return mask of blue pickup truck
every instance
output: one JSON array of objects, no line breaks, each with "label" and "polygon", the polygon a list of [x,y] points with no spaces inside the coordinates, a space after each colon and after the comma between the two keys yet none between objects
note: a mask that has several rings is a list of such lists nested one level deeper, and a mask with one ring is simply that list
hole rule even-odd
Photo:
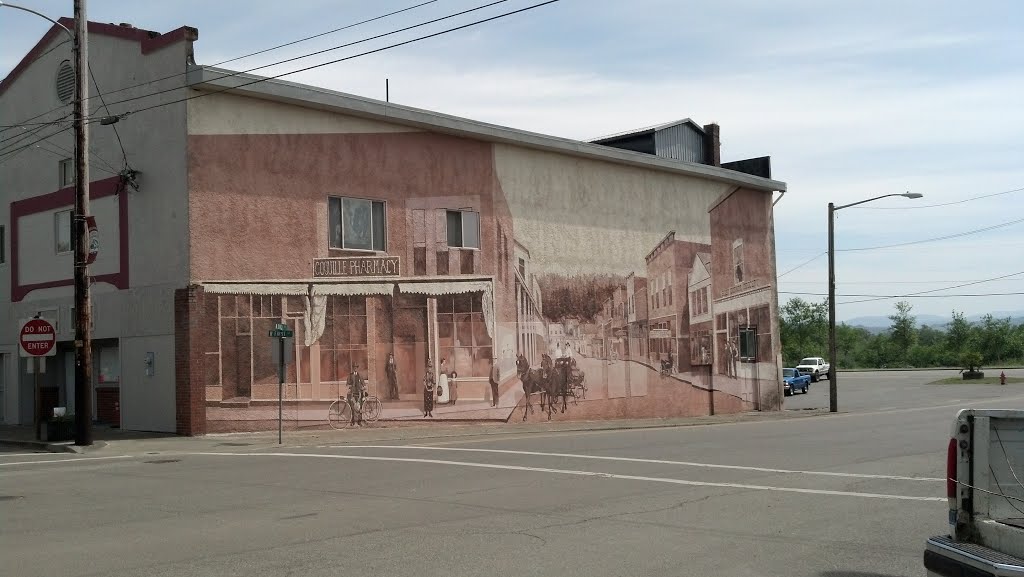
[{"label": "blue pickup truck", "polygon": [[784,390],[785,395],[792,395],[799,391],[806,394],[808,392],[811,381],[811,376],[794,368],[783,368]]}]

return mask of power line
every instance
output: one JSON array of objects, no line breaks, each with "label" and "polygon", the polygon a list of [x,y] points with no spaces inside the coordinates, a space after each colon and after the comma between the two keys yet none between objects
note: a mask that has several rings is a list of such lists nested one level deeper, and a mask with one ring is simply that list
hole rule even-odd
[{"label": "power line", "polygon": [[[977,294],[932,294],[940,292],[996,281],[1024,274],[1024,270],[996,277],[967,282],[957,285],[897,295],[844,294],[838,296],[847,297],[867,297],[862,300],[849,301],[836,304],[851,304],[881,300],[911,298],[969,297],[986,296],[1008,296],[1022,294],[1022,292]],[[787,294],[817,296],[828,296],[827,294],[813,293],[787,292],[780,291],[780,294]]]},{"label": "power line", "polygon": [[[866,300],[849,301],[836,304],[850,304],[880,300],[911,298],[935,298],[958,297],[978,297],[1007,296],[1024,295],[1024,292],[1008,292],[1006,293],[983,293],[961,294],[923,295],[878,295],[856,294],[836,295],[843,297],[872,297]],[[779,294],[827,297],[828,293],[793,292],[785,291],[779,291]]]},{"label": "power line", "polygon": [[[88,71],[95,87],[98,96],[106,114],[109,115],[110,111],[91,66],[91,64],[87,64]],[[128,161],[126,152],[124,147],[116,124],[113,124],[112,127],[119,147],[122,153],[123,164],[125,169],[130,168]]]},{"label": "power line", "polygon": [[805,266],[827,254],[827,252],[823,252],[806,261],[801,264],[794,267],[781,274],[776,277],[778,279],[783,277]]},{"label": "power line", "polygon": [[924,205],[909,204],[904,206],[881,207],[877,206],[860,206],[853,208],[865,210],[915,210],[939,207],[951,206],[988,198],[1019,192],[1024,191],[1024,187],[1015,189],[972,197],[956,201]]},{"label": "power line", "polygon": [[[843,281],[847,285],[881,285],[904,284],[926,284],[967,283],[974,282],[974,280],[932,280],[930,281]],[[790,281],[782,281],[786,284],[800,284],[804,285],[813,284],[822,284],[826,281]],[[1013,282],[1024,281],[1024,277],[1020,279],[1000,279],[1006,282]],[[991,283],[996,281],[987,281]]]},{"label": "power line", "polygon": [[[108,166],[100,166],[94,163],[90,162],[90,166],[102,172],[108,173],[112,175],[118,175],[119,173],[116,169],[104,161],[103,162]],[[41,143],[34,146],[59,158],[64,159],[66,158],[64,153],[47,148],[45,144]]]},{"label": "power line", "polygon": [[836,252],[851,252],[875,250],[902,247],[962,237],[1005,227],[1024,222],[1024,218],[986,227],[949,235],[901,243],[868,247],[861,247],[841,249],[836,249]]},{"label": "power line", "polygon": [[[235,71],[210,80],[220,80],[279,65],[337,50],[403,32],[463,15],[509,1],[507,0],[495,0],[495,1],[441,17],[377,35],[290,58],[240,71]],[[126,98],[112,102],[112,105],[139,100],[182,89],[183,87],[177,86],[150,93]],[[322,66],[339,62],[348,58],[345,58],[266,78],[272,79]],[[367,52],[353,56],[362,56],[407,43],[432,37],[431,35],[386,47],[382,49]],[[124,113],[122,116],[168,104],[184,102],[187,98]],[[502,17],[541,6],[558,0],[532,6],[513,12],[498,16]],[[435,35],[460,29],[460,27],[447,30]],[[466,26],[482,23],[489,20],[482,20]]]},{"label": "power line", "polygon": [[[560,0],[548,0],[536,4],[430,34],[341,58],[272,76],[258,78],[254,80],[220,90],[201,93],[171,101],[158,104],[130,111],[117,115],[122,118],[128,115],[178,103],[206,96],[225,92],[309,70],[357,58],[435,37],[520,13],[558,2]],[[64,128],[41,138],[15,150],[8,150],[0,153],[0,163],[20,152],[43,140],[70,129]],[[500,0],[493,3],[435,20],[441,20],[508,0]],[[236,72],[213,80],[240,74],[243,72]],[[97,120],[87,120],[92,123]]]},{"label": "power line", "polygon": [[[344,26],[325,32],[320,33],[276,46],[222,61],[210,66],[216,66],[250,57],[324,36],[389,17],[433,3],[438,0],[430,0],[418,4]],[[113,94],[139,87],[187,75],[186,71],[120,88],[107,93],[107,95]],[[4,125],[0,126],[4,129],[32,124],[41,124],[46,125],[51,123],[31,123],[30,121],[60,109],[67,105],[62,105],[13,125]],[[41,57],[70,40],[65,40],[38,57]],[[86,102],[92,97],[85,97]]]},{"label": "power line", "polygon": [[[210,95],[226,92],[251,85],[318,68],[399,47],[460,30],[520,13],[558,2],[559,0],[549,0],[533,5],[444,30],[353,55],[271,76],[257,78],[254,80],[220,90],[200,93],[175,100],[121,113],[121,117],[161,107],[180,103]],[[210,80],[216,80],[240,74],[242,72],[238,72]]]},{"label": "power line", "polygon": [[0,164],[9,160],[18,154],[30,148],[39,143],[59,134],[72,130],[72,127],[65,127],[35,140],[27,144],[19,146],[17,149],[7,150],[0,152]]}]

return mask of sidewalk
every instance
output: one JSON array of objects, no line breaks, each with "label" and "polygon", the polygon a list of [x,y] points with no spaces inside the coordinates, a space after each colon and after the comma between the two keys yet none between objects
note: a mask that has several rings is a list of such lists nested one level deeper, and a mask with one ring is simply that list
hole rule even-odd
[{"label": "sidewalk", "polygon": [[176,439],[181,438],[171,434],[124,431],[103,425],[92,425],[93,445],[86,447],[75,446],[73,441],[51,442],[36,440],[33,425],[0,425],[0,446],[24,448],[33,451],[60,453],[80,453],[96,451],[107,447],[110,442],[118,442],[163,439]]},{"label": "sidewalk", "polygon": [[46,443],[34,441],[32,427],[0,426],[0,445],[18,446],[40,451],[81,453],[99,451],[106,453],[126,454],[204,451],[248,451],[281,448],[321,447],[331,445],[388,442],[412,443],[441,439],[498,437],[504,435],[527,435],[581,431],[602,431],[665,428],[785,420],[822,415],[828,411],[801,411],[749,412],[709,416],[663,419],[637,419],[524,423],[468,423],[408,421],[377,422],[362,428],[339,430],[293,430],[284,432],[282,445],[278,444],[277,432],[211,434],[200,437],[182,437],[157,433],[130,432],[104,427],[94,427],[94,446],[78,447],[71,443]]}]

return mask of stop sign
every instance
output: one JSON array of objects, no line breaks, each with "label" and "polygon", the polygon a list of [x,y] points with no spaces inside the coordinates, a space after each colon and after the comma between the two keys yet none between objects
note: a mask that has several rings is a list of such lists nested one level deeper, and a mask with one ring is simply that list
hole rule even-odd
[{"label": "stop sign", "polygon": [[23,323],[19,339],[22,352],[22,356],[33,357],[51,356],[55,355],[56,334],[53,326],[49,321],[39,318],[34,318]]}]

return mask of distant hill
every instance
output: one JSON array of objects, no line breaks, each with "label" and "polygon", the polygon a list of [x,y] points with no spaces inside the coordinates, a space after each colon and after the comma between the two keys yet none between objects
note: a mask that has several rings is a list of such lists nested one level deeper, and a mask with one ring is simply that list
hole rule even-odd
[{"label": "distant hill", "polygon": [[[873,333],[883,332],[890,327],[891,322],[887,316],[863,316],[839,322],[852,326],[864,328]],[[918,327],[927,325],[933,328],[944,329],[951,321],[951,316],[944,316],[924,314],[915,315]],[[1024,324],[1024,311],[998,311],[991,313],[994,318],[1001,319],[1010,317],[1012,324]],[[967,316],[968,322],[974,323],[979,322],[985,314]]]}]

